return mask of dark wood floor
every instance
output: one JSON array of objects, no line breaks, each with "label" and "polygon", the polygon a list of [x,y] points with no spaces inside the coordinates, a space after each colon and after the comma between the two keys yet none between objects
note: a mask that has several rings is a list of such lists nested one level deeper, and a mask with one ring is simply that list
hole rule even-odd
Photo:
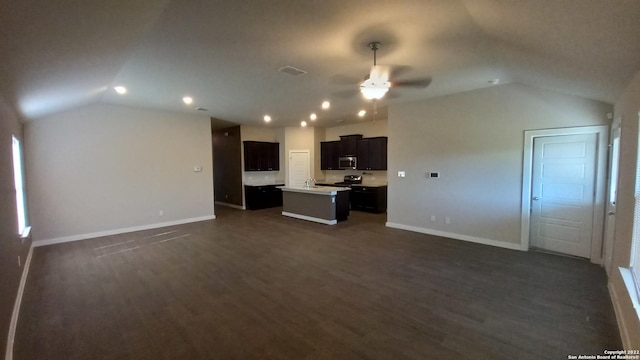
[{"label": "dark wood floor", "polygon": [[384,227],[385,216],[354,212],[348,221],[332,227],[280,216],[278,208],[250,212],[218,207],[216,220],[39,248],[35,249],[24,295],[15,344],[15,359],[474,359],[566,359],[568,354],[602,354],[602,350],[622,348],[603,270],[587,261],[533,252],[526,253],[419,234]]}]

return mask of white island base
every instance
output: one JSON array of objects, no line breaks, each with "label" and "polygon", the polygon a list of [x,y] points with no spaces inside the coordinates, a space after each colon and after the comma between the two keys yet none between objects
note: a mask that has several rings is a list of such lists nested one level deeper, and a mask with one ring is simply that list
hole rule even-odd
[{"label": "white island base", "polygon": [[349,188],[329,187],[296,188],[288,187],[278,187],[282,189],[283,201],[283,208],[282,215],[329,225],[335,225],[339,221],[347,220],[349,213]]}]

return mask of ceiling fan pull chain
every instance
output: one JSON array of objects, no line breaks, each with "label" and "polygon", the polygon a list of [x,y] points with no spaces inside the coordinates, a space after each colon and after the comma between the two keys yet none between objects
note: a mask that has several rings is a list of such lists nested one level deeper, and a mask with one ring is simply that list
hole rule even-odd
[{"label": "ceiling fan pull chain", "polygon": [[373,118],[372,123],[375,124],[377,113],[377,101],[375,98],[373,101]]}]

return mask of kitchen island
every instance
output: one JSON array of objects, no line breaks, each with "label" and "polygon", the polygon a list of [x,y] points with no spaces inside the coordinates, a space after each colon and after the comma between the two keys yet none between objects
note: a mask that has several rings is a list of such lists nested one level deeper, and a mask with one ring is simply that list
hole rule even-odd
[{"label": "kitchen island", "polygon": [[347,220],[349,213],[349,188],[320,186],[318,187],[289,187],[283,186],[278,188],[282,190],[283,200],[283,206],[282,215],[315,222],[331,225],[337,224],[337,222]]}]

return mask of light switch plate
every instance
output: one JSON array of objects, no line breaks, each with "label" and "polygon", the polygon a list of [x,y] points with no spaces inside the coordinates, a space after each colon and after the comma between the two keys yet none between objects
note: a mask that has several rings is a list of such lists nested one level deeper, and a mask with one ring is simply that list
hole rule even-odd
[{"label": "light switch plate", "polygon": [[398,177],[404,178],[406,175],[405,171],[398,171]]}]

